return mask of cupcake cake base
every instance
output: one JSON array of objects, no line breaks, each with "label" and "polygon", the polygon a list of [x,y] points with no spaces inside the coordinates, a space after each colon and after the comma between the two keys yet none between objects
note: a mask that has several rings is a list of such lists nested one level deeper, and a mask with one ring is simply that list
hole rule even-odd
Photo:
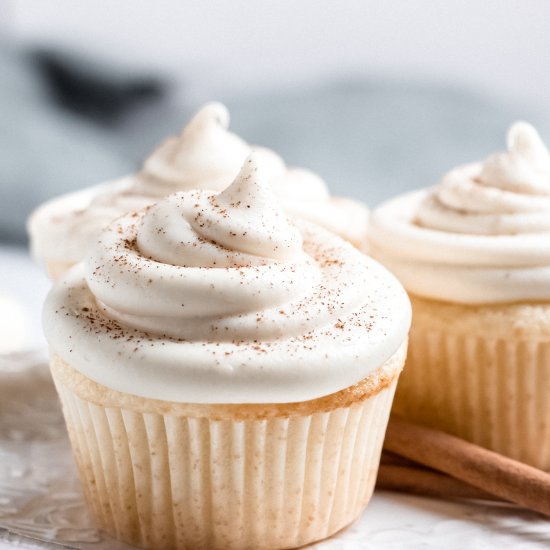
[{"label": "cupcake cake base", "polygon": [[373,492],[385,430],[397,381],[403,365],[406,349],[404,343],[396,353],[372,374],[357,384],[334,394],[309,401],[289,404],[227,405],[190,404],[159,401],[116,392],[87,378],[54,355],[51,361],[51,368],[62,405],[85,496],[99,526],[118,539],[141,547],[158,549],[241,548],[269,549],[297,547],[328,537],[352,522],[362,513]]}]

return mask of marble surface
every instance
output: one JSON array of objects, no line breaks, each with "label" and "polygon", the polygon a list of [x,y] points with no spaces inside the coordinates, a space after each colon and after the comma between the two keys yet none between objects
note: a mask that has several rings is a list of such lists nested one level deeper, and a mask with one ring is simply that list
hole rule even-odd
[{"label": "marble surface", "polygon": [[[15,548],[34,549],[74,548],[85,550],[121,550],[126,547],[106,538],[95,530],[86,511],[77,482],[59,407],[45,362],[45,350],[38,319],[41,301],[49,283],[23,251],[0,246],[0,291],[19,303],[26,319],[23,348],[35,347],[38,351],[0,356],[0,550]],[[320,550],[382,549],[386,550],[457,549],[487,550],[501,548],[512,548],[522,550],[550,548],[550,522],[539,515],[509,506],[470,501],[445,501],[387,492],[377,491],[365,513],[356,523],[333,538],[311,546]]]}]

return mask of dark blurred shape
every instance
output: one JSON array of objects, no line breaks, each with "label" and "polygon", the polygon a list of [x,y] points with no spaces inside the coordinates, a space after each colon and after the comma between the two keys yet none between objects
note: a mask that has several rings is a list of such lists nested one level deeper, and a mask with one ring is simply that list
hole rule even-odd
[{"label": "dark blurred shape", "polygon": [[[153,76],[155,71],[116,67],[108,63],[101,63],[71,54],[71,65],[76,67],[81,59],[77,77],[68,68],[63,71],[64,76],[52,77],[39,53],[29,54],[0,38],[0,241],[25,243],[25,220],[34,207],[48,198],[109,179],[122,176],[137,168],[150,147],[150,142],[141,143],[145,135],[154,143],[159,137],[139,123],[140,117],[164,104],[162,90],[168,90],[168,82]],[[70,108],[60,98],[75,95]],[[79,96],[76,90],[84,90],[90,88]]]},{"label": "dark blurred shape", "polygon": [[53,99],[61,106],[73,112],[91,119],[95,122],[114,126],[130,111],[141,106],[144,102],[161,99],[166,90],[165,82],[152,76],[136,74],[123,67],[101,63],[86,57],[52,49],[31,51],[30,57],[50,88]]}]

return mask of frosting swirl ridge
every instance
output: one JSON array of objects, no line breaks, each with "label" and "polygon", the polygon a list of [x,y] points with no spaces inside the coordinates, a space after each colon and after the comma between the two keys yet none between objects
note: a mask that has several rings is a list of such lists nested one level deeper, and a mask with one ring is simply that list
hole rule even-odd
[{"label": "frosting swirl ridge", "polygon": [[[121,224],[118,231],[106,235],[98,244],[90,260],[86,262],[88,284],[109,315],[137,328],[178,338],[192,338],[204,330],[203,323],[212,324],[212,316],[226,317],[260,311],[286,303],[310,292],[319,279],[319,271],[302,251],[302,238],[298,229],[290,224],[269,188],[262,181],[252,154],[231,186],[218,195],[199,191],[175,194],[152,206],[141,217],[139,223]],[[233,335],[227,324],[223,322],[225,331],[217,331],[220,339]],[[193,326],[174,321],[195,319]],[[148,292],[143,295],[144,285]]]},{"label": "frosting swirl ridge", "polygon": [[246,142],[236,135],[228,131],[230,118],[228,109],[222,103],[212,102],[200,109],[183,130],[180,136],[171,136],[163,143],[147,158],[134,188],[134,193],[144,192],[158,196],[164,196],[172,192],[190,189],[202,189],[221,190],[237,173],[243,161],[249,153],[250,147]]},{"label": "frosting swirl ridge", "polygon": [[550,301],[550,155],[535,129],[527,123],[517,122],[508,131],[508,151],[492,155],[483,162],[463,166],[449,172],[438,186],[397,197],[378,207],[371,216],[369,240],[372,254],[397,275],[409,291],[424,297],[468,304],[503,303],[530,300]]},{"label": "frosting swirl ridge", "polygon": [[443,231],[483,235],[506,235],[550,231],[550,155],[535,129],[525,122],[517,122],[508,131],[508,151],[492,155],[482,163],[469,164],[450,171],[420,206],[416,215],[416,223],[422,226]]}]

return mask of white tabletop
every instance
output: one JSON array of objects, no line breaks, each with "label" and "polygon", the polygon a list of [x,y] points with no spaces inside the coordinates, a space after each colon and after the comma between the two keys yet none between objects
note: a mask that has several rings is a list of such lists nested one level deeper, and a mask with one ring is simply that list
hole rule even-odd
[{"label": "white tabletop", "polygon": [[42,335],[40,320],[42,303],[50,286],[49,282],[44,273],[31,260],[28,253],[22,248],[0,245],[0,304],[5,306],[5,300],[9,300],[9,311],[5,311],[4,307],[0,307],[0,327],[4,328],[13,324],[14,310],[17,316],[16,322],[18,328],[24,332],[17,349],[0,349],[0,353],[8,351],[16,351],[20,349],[45,347],[46,343]]},{"label": "white tabletop", "polygon": [[[380,491],[376,492],[368,508],[360,520],[334,538],[314,546],[322,550],[349,550],[353,549],[384,550],[458,549],[483,550],[511,548],[522,550],[550,548],[550,523],[539,515],[507,506],[487,503],[460,501],[450,502]],[[0,246],[0,298],[9,299],[9,307],[0,308],[0,327],[9,325],[16,309],[20,329],[24,333],[18,345],[21,349],[44,348],[45,344],[40,329],[40,314],[41,304],[49,286],[47,279],[23,250]],[[15,548],[35,549],[58,548],[50,543],[36,542],[0,529],[0,550]],[[70,545],[64,546],[89,549],[94,547],[93,543]],[[0,501],[3,495],[0,487]]]}]

